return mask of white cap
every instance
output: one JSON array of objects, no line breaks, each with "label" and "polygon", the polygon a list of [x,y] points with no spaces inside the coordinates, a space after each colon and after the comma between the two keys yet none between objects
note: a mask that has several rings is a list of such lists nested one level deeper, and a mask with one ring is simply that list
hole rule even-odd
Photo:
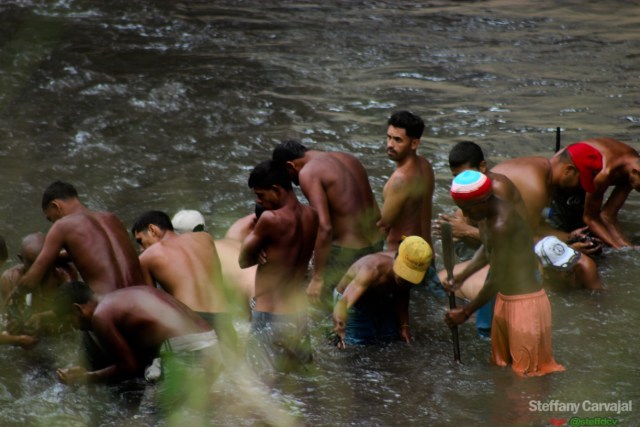
[{"label": "white cap", "polygon": [[547,236],[539,241],[534,248],[536,254],[544,267],[552,267],[561,270],[567,270],[574,266],[578,261],[580,259],[581,253],[575,250],[561,241],[556,236]]},{"label": "white cap", "polygon": [[179,233],[189,232],[194,231],[204,231],[205,221],[203,215],[199,211],[195,210],[181,210],[175,214],[171,221],[175,231]]}]

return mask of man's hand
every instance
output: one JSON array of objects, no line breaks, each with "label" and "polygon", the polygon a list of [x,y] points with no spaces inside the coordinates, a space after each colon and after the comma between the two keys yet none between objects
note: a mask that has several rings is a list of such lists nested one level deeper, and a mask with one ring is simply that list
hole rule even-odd
[{"label": "man's hand", "polygon": [[68,368],[60,368],[56,370],[56,374],[59,381],[64,384],[71,385],[83,384],[87,382],[87,370],[79,366],[75,366]]},{"label": "man's hand", "polygon": [[434,236],[439,239],[441,238],[440,230],[440,226],[443,222],[447,222],[451,224],[452,235],[454,239],[460,239],[472,237],[477,233],[477,228],[469,224],[466,218],[458,214],[458,210],[453,215],[439,214],[434,224],[433,231]]},{"label": "man's hand", "polygon": [[456,308],[448,311],[445,316],[445,321],[450,328],[460,325],[467,320],[469,316],[464,312],[463,308]]},{"label": "man's hand", "polygon": [[339,319],[334,315],[334,332],[337,336],[339,340],[337,341],[336,346],[340,349],[345,349],[346,347],[345,341],[346,331],[346,321]]},{"label": "man's hand", "polygon": [[407,324],[403,324],[400,328],[400,336],[401,340],[409,344],[413,341],[412,334],[411,336],[409,325]]},{"label": "man's hand", "polygon": [[442,286],[448,294],[456,291],[460,289],[464,283],[464,280],[460,280],[459,276],[454,275],[452,279],[448,279],[448,278],[442,281],[441,282]]},{"label": "man's hand", "polygon": [[345,342],[346,331],[347,315],[347,305],[346,301],[341,298],[336,303],[332,314],[334,325],[334,331],[338,338],[336,345],[339,349],[343,349],[346,347]]}]

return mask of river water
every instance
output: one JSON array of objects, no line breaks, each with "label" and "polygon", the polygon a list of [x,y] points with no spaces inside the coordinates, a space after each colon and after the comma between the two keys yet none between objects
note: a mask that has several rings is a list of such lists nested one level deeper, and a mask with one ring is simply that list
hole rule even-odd
[{"label": "river water", "polygon": [[[409,109],[420,114],[428,125],[419,152],[431,160],[437,174],[434,214],[454,209],[447,190],[450,177],[446,161],[449,148],[462,138],[479,142],[492,162],[521,155],[553,154],[556,126],[562,129],[563,144],[598,136],[613,137],[640,148],[640,1],[333,1],[193,1],[3,0],[0,4],[0,202],[1,232],[14,255],[23,235],[49,227],[40,210],[41,191],[56,178],[74,183],[88,207],[116,212],[128,226],[143,209],[160,209],[172,214],[182,208],[199,209],[206,217],[210,233],[219,238],[233,221],[251,211],[254,199],[245,182],[253,165],[268,157],[275,143],[293,136],[313,149],[351,151],[363,161],[378,197],[394,165],[385,156],[386,119],[394,109]],[[209,419],[211,425],[255,425],[280,409],[291,416],[277,419],[282,426],[292,419],[302,425],[373,426],[551,425],[552,419],[568,419],[574,414],[557,409],[533,410],[531,402],[632,402],[633,411],[618,414],[607,409],[578,410],[577,417],[612,417],[624,426],[640,425],[640,372],[634,360],[640,342],[637,250],[608,251],[597,261],[609,293],[598,296],[586,293],[550,294],[554,319],[554,353],[567,372],[525,380],[489,364],[490,344],[477,338],[472,323],[460,328],[463,365],[452,363],[450,333],[442,320],[446,302],[420,291],[414,291],[411,308],[415,344],[352,348],[339,352],[315,335],[313,370],[306,376],[291,376],[266,393],[265,410],[247,411],[248,391],[225,394],[223,380]],[[102,387],[73,389],[56,383],[52,368],[68,364],[76,350],[73,338],[45,340],[31,352],[9,347],[0,349],[0,426],[132,426],[165,424],[143,392]],[[633,241],[640,243],[637,220],[638,194],[633,193],[620,216]]]}]

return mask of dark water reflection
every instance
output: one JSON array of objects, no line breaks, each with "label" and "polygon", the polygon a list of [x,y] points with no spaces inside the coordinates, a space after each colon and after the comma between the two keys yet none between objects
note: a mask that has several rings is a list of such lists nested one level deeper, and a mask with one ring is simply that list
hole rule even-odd
[{"label": "dark water reflection", "polygon": [[[462,138],[478,141],[492,160],[530,154],[552,154],[557,126],[562,127],[564,143],[597,136],[614,136],[638,148],[640,85],[640,4],[636,1],[481,1],[471,2],[299,1],[33,1],[0,2],[0,164],[4,184],[0,190],[1,231],[14,254],[23,235],[48,228],[39,208],[41,192],[54,178],[74,182],[90,207],[115,211],[128,225],[141,210],[152,208],[174,212],[184,207],[202,210],[214,235],[219,237],[234,220],[250,211],[253,201],[245,182],[249,171],[279,140],[295,136],[314,149],[351,151],[363,160],[378,196],[393,167],[382,148],[386,118],[393,109],[414,109],[429,124],[420,152],[432,160],[437,173],[436,213],[450,210],[446,156],[451,145]],[[461,329],[463,366],[452,365],[450,335],[442,321],[444,303],[418,291],[411,306],[416,344],[337,351],[316,336],[316,363],[310,376],[288,378],[275,400],[308,425],[549,425],[549,419],[567,417],[566,413],[529,411],[529,400],[577,402],[633,401],[640,409],[639,374],[634,358],[639,338],[636,250],[606,253],[599,262],[609,295],[553,294],[555,353],[568,372],[524,381],[488,364],[490,345],[477,339],[471,324]],[[56,384],[50,367],[64,365],[76,352],[72,345],[51,340],[32,352],[3,347],[0,358],[0,425],[153,425],[159,422],[151,405],[134,390],[75,390]],[[262,418],[234,407],[243,394],[220,395],[223,403],[211,416],[212,425],[250,425]],[[635,242],[640,241],[636,214],[638,194],[632,194],[621,215]],[[627,426],[640,423],[640,415],[583,412],[579,416],[614,416]],[[141,408],[128,408],[139,397],[144,399]]]}]

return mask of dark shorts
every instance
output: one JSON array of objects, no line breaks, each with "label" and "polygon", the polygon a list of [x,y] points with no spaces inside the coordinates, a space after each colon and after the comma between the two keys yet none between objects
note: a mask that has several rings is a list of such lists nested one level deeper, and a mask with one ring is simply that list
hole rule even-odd
[{"label": "dark shorts", "polygon": [[[345,342],[348,345],[366,345],[384,342],[391,342],[399,339],[399,326],[394,308],[392,295],[369,294],[365,293],[348,311],[348,315],[346,327]],[[334,301],[336,302],[343,296],[334,290]]]},{"label": "dark shorts", "polygon": [[549,224],[555,228],[566,232],[570,232],[574,230],[585,226],[583,219],[585,196],[585,191],[581,188],[570,192],[564,192],[556,194],[552,200],[546,219]]},{"label": "dark shorts", "polygon": [[256,311],[252,311],[252,318],[251,331],[247,345],[247,359],[254,369],[260,373],[288,372],[312,361],[312,357],[308,325],[307,312],[288,314],[278,314]]},{"label": "dark shorts", "polygon": [[376,244],[368,247],[357,249],[346,248],[335,245],[332,245],[330,255],[325,270],[324,276],[325,286],[330,295],[333,290],[353,263],[364,256],[374,253],[382,251],[384,247],[384,241],[381,241]]}]

